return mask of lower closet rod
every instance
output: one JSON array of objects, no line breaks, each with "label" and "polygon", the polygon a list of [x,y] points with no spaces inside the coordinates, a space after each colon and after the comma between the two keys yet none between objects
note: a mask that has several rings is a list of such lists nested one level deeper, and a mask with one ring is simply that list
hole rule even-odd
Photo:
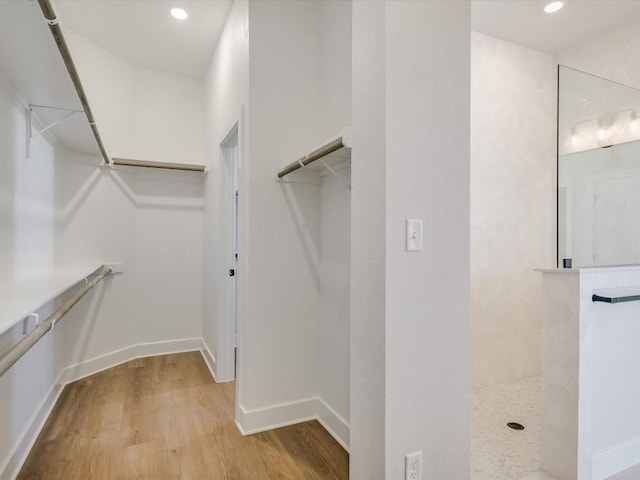
[{"label": "lower closet rod", "polygon": [[32,347],[83,297],[88,292],[101,280],[112,272],[112,268],[104,265],[89,276],[97,275],[85,285],[72,297],[63,304],[46,320],[38,325],[31,332],[4,354],[0,358],[0,377],[5,373]]}]

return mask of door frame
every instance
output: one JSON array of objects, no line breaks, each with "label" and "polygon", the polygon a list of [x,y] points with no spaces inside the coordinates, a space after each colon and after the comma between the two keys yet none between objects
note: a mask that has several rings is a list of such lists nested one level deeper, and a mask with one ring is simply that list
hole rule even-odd
[{"label": "door frame", "polygon": [[[239,212],[236,194],[239,187],[239,125],[237,121],[220,143],[220,190],[219,195],[220,207],[218,243],[219,261],[218,267],[220,272],[219,333],[217,362],[217,381],[223,382],[236,380],[237,364],[236,354],[238,331],[238,260],[235,256],[239,248]],[[234,276],[230,275],[230,270],[234,270]]]}]

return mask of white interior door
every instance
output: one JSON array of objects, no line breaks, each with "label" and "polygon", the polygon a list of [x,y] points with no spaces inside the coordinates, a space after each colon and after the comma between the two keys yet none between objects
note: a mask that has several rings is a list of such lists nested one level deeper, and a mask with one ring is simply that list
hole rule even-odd
[{"label": "white interior door", "polygon": [[225,258],[224,273],[226,280],[224,306],[222,317],[223,326],[222,330],[225,344],[223,349],[225,353],[220,360],[225,364],[219,366],[219,371],[224,372],[222,376],[226,379],[236,379],[236,349],[238,344],[237,311],[238,286],[237,277],[239,272],[238,231],[238,206],[239,202],[238,181],[238,130],[236,125],[230,132],[221,145],[225,175],[221,187],[221,203],[222,207],[221,238],[222,258]]}]

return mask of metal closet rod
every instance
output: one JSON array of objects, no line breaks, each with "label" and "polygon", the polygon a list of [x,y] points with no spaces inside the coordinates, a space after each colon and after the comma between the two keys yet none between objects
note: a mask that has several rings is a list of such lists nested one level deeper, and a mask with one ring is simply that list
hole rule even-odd
[{"label": "metal closet rod", "polygon": [[150,161],[119,158],[113,158],[113,165],[118,166],[126,166],[151,168],[186,171],[199,172],[205,172],[206,170],[205,165],[186,164],[163,162]]},{"label": "metal closet rod", "polygon": [[39,324],[19,342],[0,357],[0,377],[5,373],[59,321],[77,302],[101,280],[112,272],[113,268],[103,265],[89,276],[97,275],[85,285],[72,297],[64,303],[49,317],[43,322]]},{"label": "metal closet rod", "polygon": [[109,165],[113,164],[107,153],[98,129],[90,106],[72,57],[58,22],[56,14],[49,0],[38,0],[38,2],[59,50],[75,88],[97,143],[102,156],[105,163]]},{"label": "metal closet rod", "polygon": [[296,161],[291,163],[279,171],[277,173],[277,177],[281,178],[305,166],[346,146],[343,142],[343,137],[339,137],[339,138],[317,149]]}]

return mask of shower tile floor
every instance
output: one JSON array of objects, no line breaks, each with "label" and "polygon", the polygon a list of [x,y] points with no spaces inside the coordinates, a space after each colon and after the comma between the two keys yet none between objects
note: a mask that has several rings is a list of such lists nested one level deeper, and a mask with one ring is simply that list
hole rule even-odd
[{"label": "shower tile floor", "polygon": [[[528,379],[472,390],[472,425],[471,448],[472,480],[551,480],[546,476],[539,473],[539,433],[540,427],[539,408],[540,402],[539,377],[533,377]],[[516,422],[525,426],[524,430],[519,431],[508,428],[507,422]]]},{"label": "shower tile floor", "polygon": [[[528,379],[473,390],[471,397],[472,405],[471,452],[472,480],[555,480],[539,471],[539,431],[540,427],[539,408],[540,400],[539,377],[532,377]],[[608,480],[640,480],[640,465],[635,466],[608,478]],[[505,425],[509,422],[516,422],[525,426],[525,430],[519,431],[513,430]]]}]

